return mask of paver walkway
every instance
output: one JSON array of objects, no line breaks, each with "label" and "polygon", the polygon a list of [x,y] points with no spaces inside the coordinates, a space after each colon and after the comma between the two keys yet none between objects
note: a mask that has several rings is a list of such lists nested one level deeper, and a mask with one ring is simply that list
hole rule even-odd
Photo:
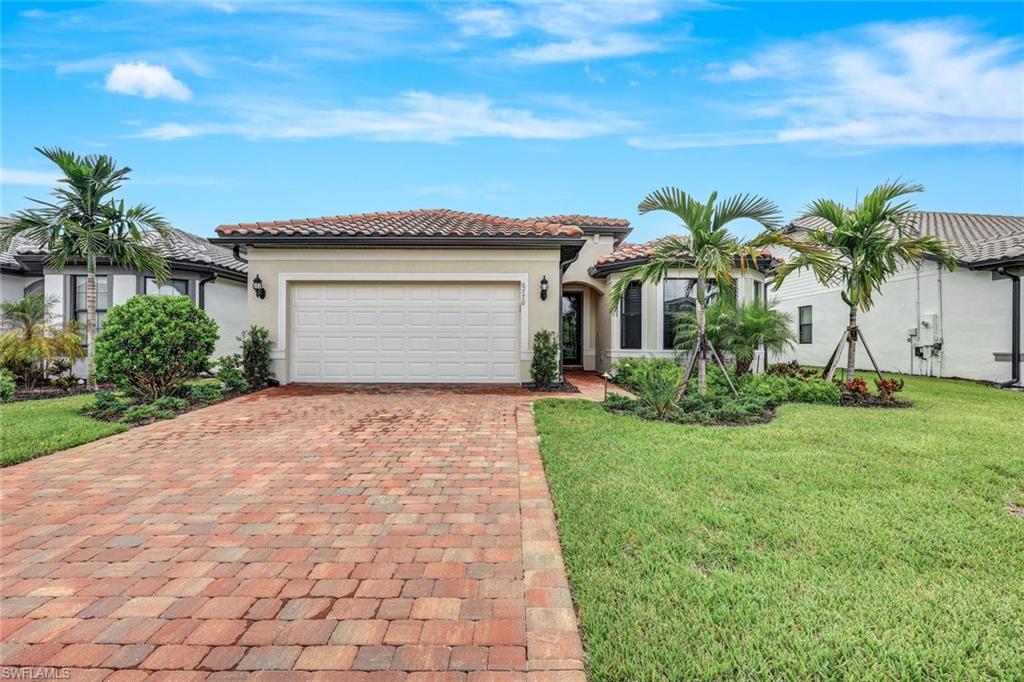
[{"label": "paver walkway", "polygon": [[[4,666],[71,668],[71,679],[237,679],[253,676],[409,681],[583,680],[582,652],[533,424],[530,393],[516,389],[355,389],[291,386],[255,394],[2,470],[0,542],[0,653]],[[598,398],[603,387],[595,377],[577,376],[586,397]]]}]

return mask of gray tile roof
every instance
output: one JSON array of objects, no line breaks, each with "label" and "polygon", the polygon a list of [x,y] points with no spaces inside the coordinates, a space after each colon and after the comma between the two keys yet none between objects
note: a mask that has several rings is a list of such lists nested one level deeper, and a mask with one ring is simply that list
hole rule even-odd
[{"label": "gray tile roof", "polygon": [[[206,239],[181,230],[171,228],[167,242],[163,242],[156,233],[148,233],[145,238],[147,243],[157,246],[167,260],[174,262],[209,266],[240,274],[246,273],[246,264],[234,257],[231,250],[211,243]],[[16,256],[43,255],[47,253],[43,246],[17,234],[13,239],[10,248],[5,251],[0,251],[0,264],[12,269],[23,269]]]},{"label": "gray tile roof", "polygon": [[[919,234],[935,236],[944,241],[959,259],[965,265],[1021,259],[1024,254],[1024,217],[998,215],[919,211],[911,214],[913,224]],[[800,218],[791,223],[792,227],[807,229],[827,229],[828,223],[818,218]]]}]

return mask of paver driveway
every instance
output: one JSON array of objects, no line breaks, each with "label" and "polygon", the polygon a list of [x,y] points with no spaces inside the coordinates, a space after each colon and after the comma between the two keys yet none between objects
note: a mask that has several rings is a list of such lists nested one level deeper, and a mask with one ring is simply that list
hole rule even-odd
[{"label": "paver driveway", "polygon": [[2,474],[2,650],[4,666],[75,667],[73,679],[236,679],[256,671],[294,671],[291,676],[313,676],[315,671],[348,671],[332,679],[375,680],[583,680],[581,648],[537,445],[529,399],[522,391],[400,389],[372,391],[286,387],[253,395],[5,469]]}]

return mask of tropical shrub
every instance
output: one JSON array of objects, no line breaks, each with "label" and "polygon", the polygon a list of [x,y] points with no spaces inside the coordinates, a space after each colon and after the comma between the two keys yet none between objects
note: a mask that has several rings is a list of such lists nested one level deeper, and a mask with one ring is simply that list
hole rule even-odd
[{"label": "tropical shrub", "polygon": [[137,423],[147,421],[163,419],[169,419],[175,417],[174,412],[166,409],[161,409],[152,404],[140,404],[128,407],[123,413],[120,420],[125,423]]},{"label": "tropical shrub", "polygon": [[[737,374],[747,373],[758,348],[763,344],[770,352],[781,353],[791,347],[796,340],[792,328],[792,316],[760,303],[736,304],[733,297],[723,296],[705,311],[705,322],[708,339],[721,355],[734,357]],[[675,332],[675,347],[681,350],[693,347],[698,337],[699,329],[695,313],[689,310],[679,317]]]},{"label": "tropical shrub", "polygon": [[126,410],[130,407],[130,403],[116,393],[111,391],[101,390],[94,393],[94,403],[91,409],[86,410],[103,419],[113,419],[118,417]]},{"label": "tropical shrub", "polygon": [[269,340],[269,333],[267,329],[257,325],[253,325],[239,336],[242,346],[242,371],[250,390],[257,390],[267,387],[271,378],[271,344]]},{"label": "tropical shrub", "polygon": [[788,363],[784,362],[771,364],[767,368],[765,374],[769,375],[790,376],[800,378],[809,379],[820,375],[819,371],[811,368],[804,367],[798,361],[794,360]]},{"label": "tropical shrub", "polygon": [[0,302],[0,323],[5,331],[0,336],[0,366],[11,371],[22,385],[33,387],[45,380],[51,364],[64,359],[72,361],[85,357],[77,324],[57,325],[52,323],[49,310],[57,301],[53,298],[47,299],[37,292],[18,300]]},{"label": "tropical shrub", "polygon": [[159,410],[166,410],[176,412],[182,411],[188,407],[188,402],[184,399],[174,396],[166,395],[155,400],[151,403],[153,407]]},{"label": "tropical shrub", "polygon": [[903,379],[891,379],[875,380],[875,383],[879,396],[889,402],[894,402],[896,393],[902,391],[904,387],[904,383]]},{"label": "tropical shrub", "polygon": [[834,383],[815,378],[807,378],[767,373],[748,377],[742,384],[740,390],[742,394],[756,394],[762,396],[769,405],[776,406],[789,402],[830,404],[835,405],[840,403],[840,389]]},{"label": "tropical shrub", "polygon": [[197,382],[193,383],[185,383],[183,391],[189,402],[201,405],[208,405],[217,402],[222,398],[223,390],[219,384],[208,382]]},{"label": "tropical shrub", "polygon": [[551,331],[547,330],[537,331],[534,337],[533,348],[533,353],[530,370],[532,381],[537,388],[548,388],[559,382],[558,353],[558,347],[555,336]]},{"label": "tropical shrub", "polygon": [[862,378],[856,377],[842,384],[842,393],[849,398],[852,402],[857,403],[861,402],[869,393],[868,383]]},{"label": "tropical shrub", "polygon": [[637,378],[640,373],[647,371],[647,368],[666,368],[678,367],[678,363],[673,359],[650,356],[635,358],[624,358],[615,362],[612,367],[612,374],[616,382],[634,391],[638,390]]},{"label": "tropical shrub", "polygon": [[216,376],[221,382],[224,392],[233,393],[247,392],[250,388],[242,370],[242,359],[240,355],[236,353],[223,356],[214,363]]},{"label": "tropical shrub", "polygon": [[10,401],[13,397],[16,387],[14,375],[8,370],[4,369],[0,369],[0,403],[5,403]]},{"label": "tropical shrub", "polygon": [[658,418],[664,417],[667,413],[676,409],[678,395],[682,384],[683,368],[673,363],[667,366],[663,364],[646,363],[641,365],[633,377],[639,396],[640,401],[651,409]]},{"label": "tropical shrub", "polygon": [[207,370],[218,334],[217,324],[186,296],[134,296],[124,303],[111,308],[97,342],[96,367],[101,376],[115,382],[118,386],[145,401],[152,401],[170,393],[180,381]]}]

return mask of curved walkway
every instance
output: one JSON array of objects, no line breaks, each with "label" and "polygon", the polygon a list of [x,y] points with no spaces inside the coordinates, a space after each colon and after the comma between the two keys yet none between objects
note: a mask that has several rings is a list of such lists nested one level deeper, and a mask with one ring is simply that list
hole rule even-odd
[{"label": "curved walkway", "polygon": [[[249,676],[458,682],[584,680],[582,652],[533,424],[530,393],[517,389],[288,387],[265,391],[5,469],[1,476],[0,652],[4,666],[71,668],[73,679],[238,679]],[[600,380],[580,375],[585,397],[600,397]]]}]

